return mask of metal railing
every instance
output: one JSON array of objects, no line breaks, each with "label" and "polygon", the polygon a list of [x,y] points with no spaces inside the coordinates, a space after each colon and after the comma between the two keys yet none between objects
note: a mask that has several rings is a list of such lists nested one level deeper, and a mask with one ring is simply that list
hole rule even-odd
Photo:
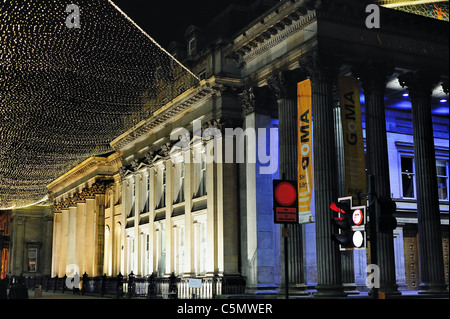
[{"label": "metal railing", "polygon": [[[226,295],[244,294],[246,282],[245,278],[241,276],[224,277],[220,276],[192,278],[193,277],[178,277],[173,274],[169,277],[158,278],[154,275],[143,277],[137,277],[131,272],[126,278],[120,274],[115,277],[100,276],[90,277],[85,273],[80,279],[79,288],[72,289],[67,287],[67,276],[61,277],[40,276],[32,277],[15,276],[7,278],[10,286],[20,282],[24,284],[28,289],[33,289],[38,286],[45,292],[51,291],[64,293],[69,291],[74,294],[92,295],[105,297],[128,298],[167,299],[213,299],[217,296],[228,294]],[[197,281],[195,285],[192,284],[193,280]]]}]

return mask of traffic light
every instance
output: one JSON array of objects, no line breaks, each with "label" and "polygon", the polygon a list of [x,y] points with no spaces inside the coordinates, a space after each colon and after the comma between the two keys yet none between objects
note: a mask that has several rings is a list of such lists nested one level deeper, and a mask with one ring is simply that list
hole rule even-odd
[{"label": "traffic light", "polygon": [[352,207],[352,197],[347,197],[345,198],[340,198],[337,203],[332,203],[329,208],[334,212],[338,213],[338,217],[334,217],[332,220],[334,226],[338,228],[339,232],[338,234],[334,234],[330,237],[340,245],[340,250],[366,249],[366,234],[365,230],[366,216],[366,207],[364,206]]},{"label": "traffic light", "polygon": [[297,181],[279,180],[273,180],[273,192],[274,214],[274,223],[279,224],[298,224],[298,190]]},{"label": "traffic light", "polygon": [[378,199],[378,203],[380,206],[380,213],[379,230],[382,232],[388,232],[394,230],[397,226],[397,221],[395,217],[393,215],[395,214],[396,210],[396,205],[394,201],[393,202],[391,198],[388,198],[382,197]]}]

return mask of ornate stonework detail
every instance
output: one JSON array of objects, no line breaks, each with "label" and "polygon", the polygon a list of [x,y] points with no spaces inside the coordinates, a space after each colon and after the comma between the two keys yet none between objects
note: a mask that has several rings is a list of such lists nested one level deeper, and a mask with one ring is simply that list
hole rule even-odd
[{"label": "ornate stonework detail", "polygon": [[223,126],[221,119],[215,119],[203,123],[202,125],[202,129],[203,131],[207,129],[215,129],[222,130]]},{"label": "ornate stonework detail", "polygon": [[54,201],[52,208],[53,213],[61,213],[62,211],[62,204],[63,203]]},{"label": "ornate stonework detail", "polygon": [[338,73],[341,63],[341,59],[331,53],[322,53],[317,50],[314,50],[304,55],[299,59],[300,69],[303,74],[306,75],[312,79],[312,81],[327,81],[336,77]]},{"label": "ornate stonework detail", "polygon": [[69,207],[75,207],[77,206],[77,202],[74,196],[70,196],[68,199],[69,203]]},{"label": "ornate stonework detail", "polygon": [[91,186],[92,193],[95,195],[100,194],[105,194],[106,190],[106,188],[105,184],[101,183],[96,183]]},{"label": "ornate stonework detail", "polygon": [[136,171],[138,169],[140,162],[138,159],[136,159],[132,161],[131,166],[134,171]]},{"label": "ornate stonework detail", "polygon": [[167,143],[161,146],[160,154],[164,157],[168,157],[170,154],[172,148],[170,143]]},{"label": "ornate stonework detail", "polygon": [[420,97],[431,97],[433,87],[439,82],[440,78],[439,74],[437,72],[418,70],[419,71],[403,73],[398,77],[400,85],[403,87],[407,87],[411,98]]},{"label": "ornate stonework detail", "polygon": [[360,79],[363,87],[364,91],[367,92],[371,89],[379,90],[383,92],[385,90],[386,84],[388,80],[394,71],[394,67],[389,65],[384,62],[375,62],[371,60],[366,63],[359,65],[352,68],[352,74],[356,77]]},{"label": "ornate stonework detail", "polygon": [[85,203],[86,201],[85,197],[84,196],[81,192],[78,192],[73,195],[73,200],[77,203]]},{"label": "ornate stonework detail", "polygon": [[61,210],[68,210],[69,208],[69,199],[64,199],[61,203]]},{"label": "ornate stonework detail", "polygon": [[297,84],[306,78],[306,74],[300,69],[296,69],[291,71],[281,71],[268,78],[268,85],[273,91],[277,99],[287,99],[285,98],[293,99],[297,99]]},{"label": "ornate stonework detail", "polygon": [[120,167],[119,170],[119,174],[122,180],[126,177],[127,173],[127,171],[126,167]]},{"label": "ornate stonework detail", "polygon": [[148,152],[145,156],[145,160],[146,160],[148,164],[152,164],[153,160],[155,156],[156,155],[154,151],[152,151]]},{"label": "ornate stonework detail", "polygon": [[244,114],[244,116],[256,112],[265,114],[270,115],[270,109],[273,98],[274,97],[272,92],[268,86],[262,87],[251,87],[245,90],[241,93],[239,95]]},{"label": "ornate stonework detail", "polygon": [[442,86],[444,93],[449,94],[449,82],[448,80],[444,80],[442,84]]}]

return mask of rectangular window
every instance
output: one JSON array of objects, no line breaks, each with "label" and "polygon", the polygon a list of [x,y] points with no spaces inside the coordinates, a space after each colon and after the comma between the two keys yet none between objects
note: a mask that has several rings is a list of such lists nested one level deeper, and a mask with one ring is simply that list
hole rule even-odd
[{"label": "rectangular window", "polygon": [[199,197],[207,195],[206,194],[206,156],[203,152],[201,155],[201,163],[200,178],[200,182],[199,186],[198,193],[197,193]]},{"label": "rectangular window", "polygon": [[196,38],[194,37],[190,39],[188,45],[188,50],[189,55],[194,54],[196,49]]},{"label": "rectangular window", "polygon": [[414,161],[412,157],[401,157],[401,164],[402,186],[402,196],[405,198],[415,198],[414,175]]},{"label": "rectangular window", "polygon": [[448,183],[448,161],[441,160],[437,160],[436,163],[437,180],[438,184],[439,199],[442,200],[448,200],[449,196],[448,191],[449,186]]},{"label": "rectangular window", "polygon": [[159,202],[157,208],[162,208],[166,206],[165,202],[166,188],[166,172],[164,168],[159,172],[162,174],[160,188],[161,194]]},{"label": "rectangular window", "polygon": [[185,171],[185,167],[184,163],[180,163],[180,167],[179,182],[180,189],[179,190],[177,202],[179,203],[184,201],[185,200],[184,195],[184,187]]},{"label": "rectangular window", "polygon": [[31,272],[36,272],[37,270],[37,259],[38,249],[36,248],[28,248],[28,271]]},{"label": "rectangular window", "polygon": [[207,247],[207,226],[206,222],[202,222],[200,225],[200,253],[199,260],[200,258],[199,273],[200,275],[204,275],[206,272],[206,267]]},{"label": "rectangular window", "polygon": [[185,251],[184,238],[185,236],[184,227],[180,227],[178,230],[178,274],[180,274],[180,275],[184,273],[184,269]]}]

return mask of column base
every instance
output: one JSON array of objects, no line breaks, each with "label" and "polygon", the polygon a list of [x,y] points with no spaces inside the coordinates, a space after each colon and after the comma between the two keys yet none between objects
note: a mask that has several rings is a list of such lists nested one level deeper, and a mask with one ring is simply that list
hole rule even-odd
[{"label": "column base", "polygon": [[254,295],[274,295],[278,294],[279,290],[279,286],[274,284],[256,284],[258,285],[251,286],[247,286],[245,289],[245,294]]},{"label": "column base", "polygon": [[354,283],[345,283],[347,284],[343,284],[344,292],[348,295],[355,295],[360,294],[360,291],[357,290],[357,285]]},{"label": "column base", "polygon": [[316,287],[317,291],[313,296],[315,298],[343,298],[347,297],[347,295],[344,291],[344,287],[342,286],[318,286]]},{"label": "column base", "polygon": [[[292,284],[292,287],[291,285],[288,287],[289,291],[288,291],[290,296],[301,296],[310,294],[311,293],[307,291],[307,286],[304,284]],[[285,286],[283,285],[279,288],[278,295],[280,295],[284,296],[286,292]]]},{"label": "column base", "polygon": [[384,293],[386,297],[393,296],[398,296],[402,295],[401,291],[398,290],[398,285],[396,284],[392,287],[384,287],[382,286],[378,289],[379,293]]},{"label": "column base", "polygon": [[420,289],[418,293],[422,295],[430,295],[437,296],[444,295],[448,297],[449,296],[449,292],[447,284],[443,283],[421,283],[419,287]]}]

